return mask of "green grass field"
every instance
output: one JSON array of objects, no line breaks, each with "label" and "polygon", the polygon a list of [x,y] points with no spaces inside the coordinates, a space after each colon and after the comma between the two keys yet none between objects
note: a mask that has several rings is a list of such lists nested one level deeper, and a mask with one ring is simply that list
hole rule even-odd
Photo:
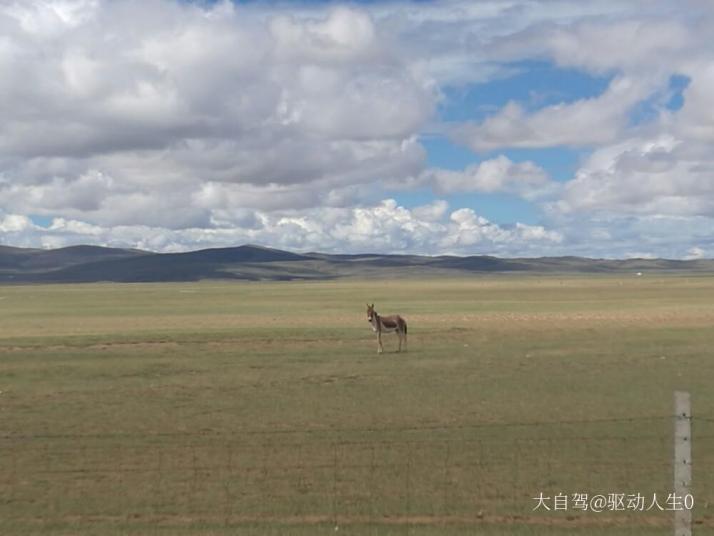
[{"label": "green grass field", "polygon": [[[693,406],[695,522],[700,534],[714,530],[714,277],[652,277],[495,277],[467,279],[257,283],[146,284],[0,287],[0,534],[195,535],[428,535],[671,534],[671,511],[533,511],[537,494],[642,494],[649,501],[656,492],[663,506],[672,488],[672,393],[679,388],[691,392]],[[382,314],[401,313],[409,323],[409,353],[396,354],[396,335],[384,336],[385,354],[379,356],[364,311],[367,300]]]}]

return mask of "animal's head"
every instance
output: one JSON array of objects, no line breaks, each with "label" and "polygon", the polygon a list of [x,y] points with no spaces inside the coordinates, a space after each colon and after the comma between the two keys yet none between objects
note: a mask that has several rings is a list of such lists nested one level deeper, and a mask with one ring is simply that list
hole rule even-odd
[{"label": "animal's head", "polygon": [[371,322],[375,314],[374,305],[374,304],[371,305],[367,304],[367,318],[368,322]]}]

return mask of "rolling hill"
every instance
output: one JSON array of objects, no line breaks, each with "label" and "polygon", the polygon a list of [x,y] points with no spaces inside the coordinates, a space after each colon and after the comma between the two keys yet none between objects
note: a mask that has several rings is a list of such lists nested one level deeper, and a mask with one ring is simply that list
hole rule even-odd
[{"label": "rolling hill", "polygon": [[313,253],[300,254],[253,245],[245,245],[237,247],[209,249],[179,253],[161,253],[93,246],[78,246],[49,250],[0,246],[0,283],[66,283],[111,281],[126,282],[194,281],[208,279],[266,280],[327,279],[346,277],[461,276],[471,274],[502,273],[614,273],[669,272],[714,273],[714,260],[625,259],[621,260],[590,259],[577,257],[501,258],[490,256],[440,256],[357,254],[353,255]]}]

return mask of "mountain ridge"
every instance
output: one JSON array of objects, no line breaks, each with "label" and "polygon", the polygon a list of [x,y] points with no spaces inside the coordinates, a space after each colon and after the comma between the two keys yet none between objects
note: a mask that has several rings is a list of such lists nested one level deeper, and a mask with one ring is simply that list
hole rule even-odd
[{"label": "mountain ridge", "polygon": [[462,276],[472,274],[505,273],[610,273],[673,272],[714,273],[714,260],[707,259],[689,260],[663,259],[595,259],[573,256],[525,258],[503,258],[490,255],[457,256],[453,255],[434,256],[366,253],[356,254],[298,253],[257,245],[247,244],[234,247],[212,248],[183,252],[161,253],[139,250],[83,245],[54,249],[20,248],[0,245],[0,283],[39,283],[126,282],[196,281],[206,279],[263,280],[313,280],[351,277]]}]

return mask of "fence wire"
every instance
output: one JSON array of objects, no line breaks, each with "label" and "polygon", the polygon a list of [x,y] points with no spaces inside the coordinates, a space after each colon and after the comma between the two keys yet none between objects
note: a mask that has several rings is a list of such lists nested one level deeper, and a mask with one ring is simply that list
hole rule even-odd
[{"label": "fence wire", "polygon": [[[25,523],[90,522],[105,521],[165,523],[178,520],[228,526],[248,523],[352,527],[352,533],[371,534],[381,526],[397,527],[405,535],[415,526],[534,524],[562,523],[574,529],[613,524],[638,527],[663,527],[672,523],[665,502],[672,490],[673,416],[534,423],[486,423],[378,428],[349,427],[325,430],[265,430],[151,434],[140,433],[16,435],[0,436],[0,518],[8,533]],[[714,461],[714,418],[695,416],[692,421],[694,519],[702,526],[713,527],[714,482],[710,476]],[[576,497],[616,494],[626,497],[642,495],[648,504],[656,494],[663,509],[606,509],[600,512],[579,508]],[[568,508],[555,508],[555,497],[567,497]]]}]

